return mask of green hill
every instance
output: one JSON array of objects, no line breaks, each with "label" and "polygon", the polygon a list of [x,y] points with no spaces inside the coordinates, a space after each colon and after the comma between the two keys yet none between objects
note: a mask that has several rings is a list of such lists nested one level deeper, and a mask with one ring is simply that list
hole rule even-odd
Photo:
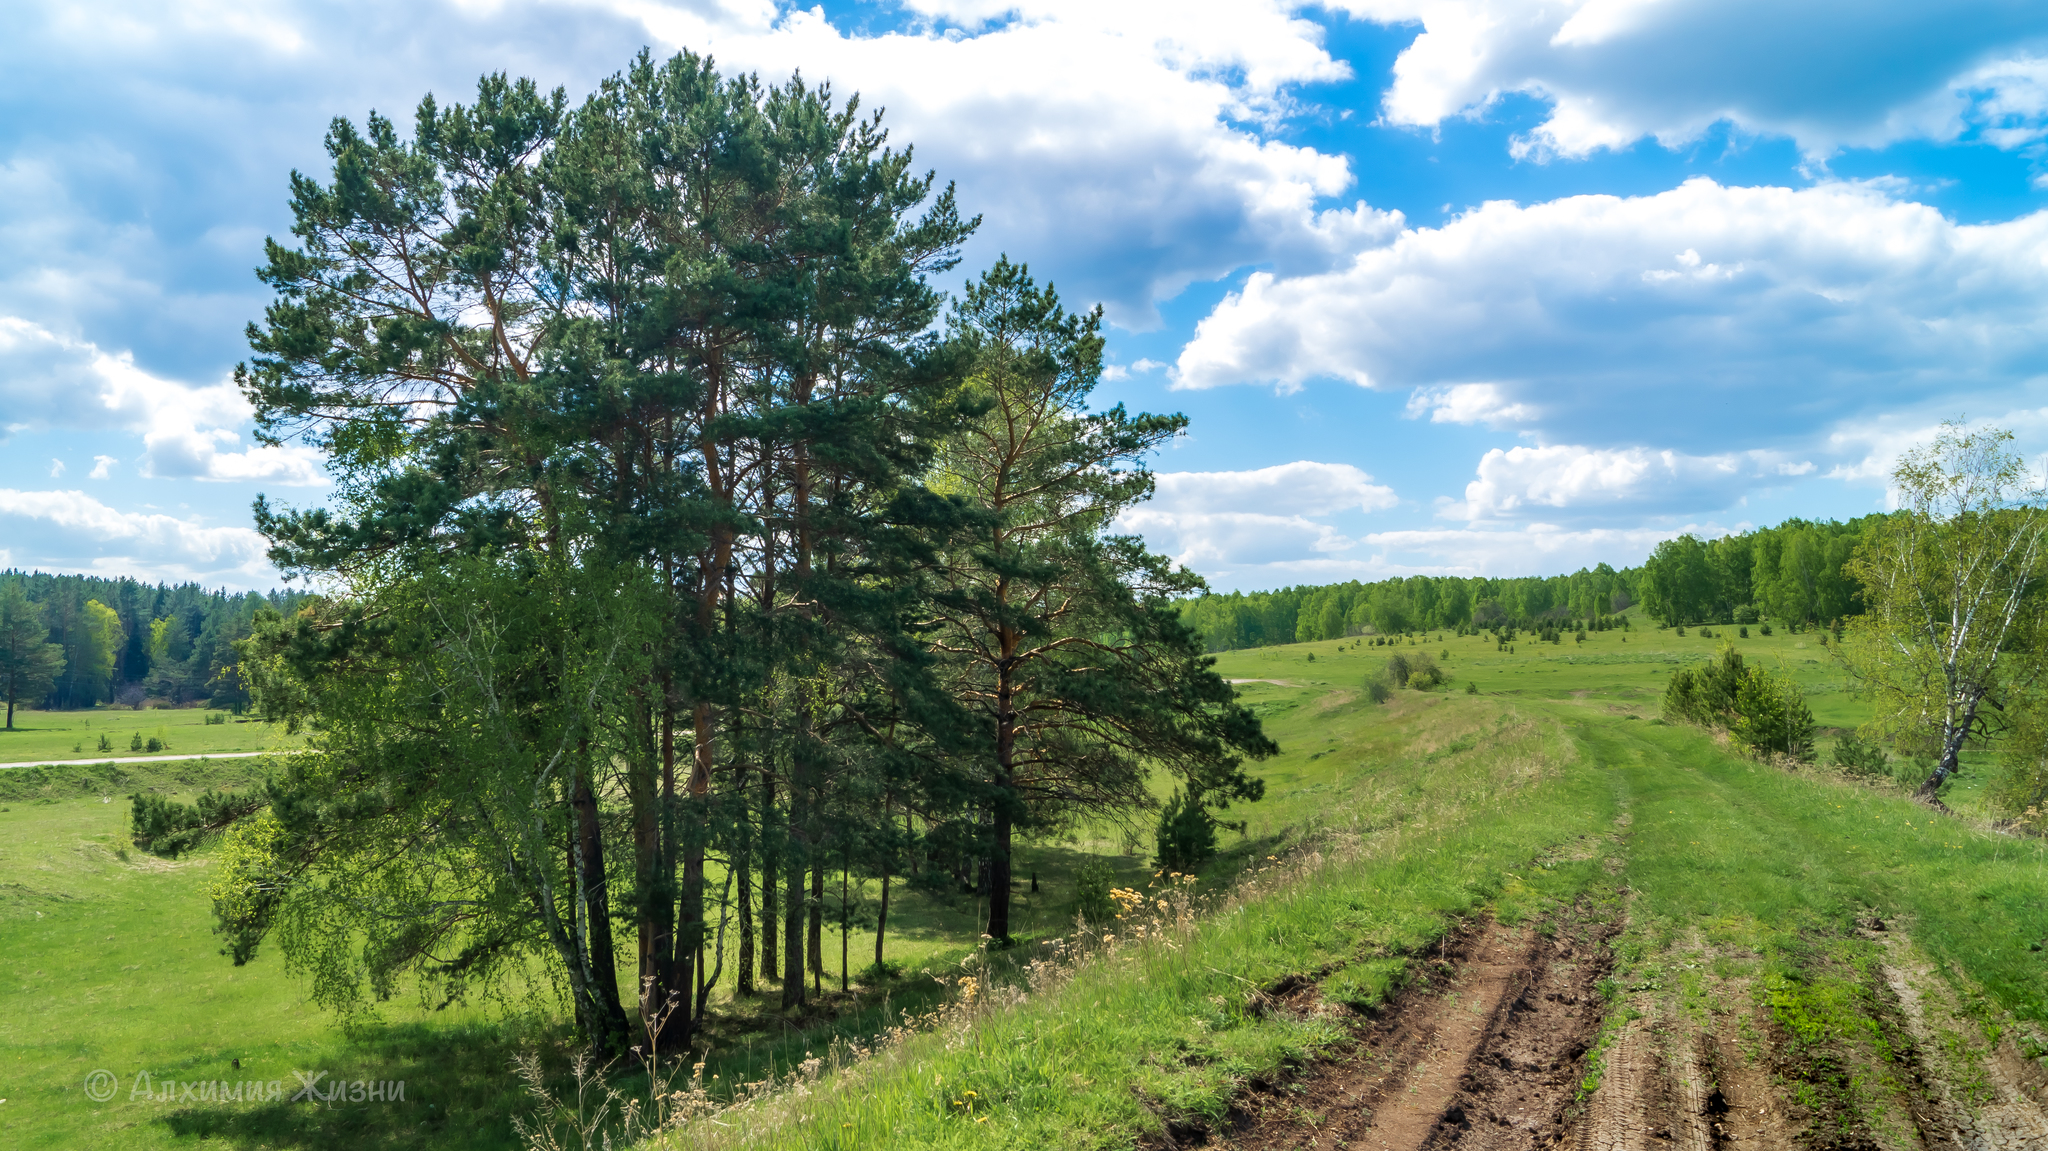
[{"label": "green hill", "polygon": [[[1707,657],[1722,640],[1656,629],[1635,625],[1554,643],[1444,634],[1388,647],[1350,639],[1231,652],[1220,660],[1283,750],[1262,766],[1268,797],[1227,813],[1246,822],[1196,884],[1153,873],[1111,832],[1029,848],[1018,871],[1045,879],[1035,943],[995,961],[901,940],[912,974],[807,1030],[740,1029],[668,1106],[710,1112],[663,1135],[663,1145],[815,1147],[1422,1146],[1536,1146],[1570,1133],[1699,1137],[1702,1145],[1935,1146],[1963,1131],[2034,1146],[2048,1010],[2048,852],[1994,831],[1967,772],[1938,816],[1893,785],[1749,761],[1705,731],[1662,723],[1657,703],[1671,669]],[[230,969],[207,932],[205,855],[173,867],[124,850],[125,807],[68,790],[48,771],[35,787],[0,788],[0,961],[14,974],[0,997],[0,1048],[9,1052],[0,1137],[6,1146],[179,1146],[203,1134],[229,1147],[518,1146],[511,1120],[536,1110],[508,1069],[518,1052],[538,1048],[551,1091],[568,1090],[547,1026],[478,1005],[437,1013],[394,999],[382,1024],[347,1034],[303,1002],[305,982],[270,965]],[[133,1097],[137,1071],[173,1081],[279,1079],[314,1065],[351,1080],[408,1082],[404,1102],[191,1101]],[[1732,641],[1802,684],[1820,724],[1840,729],[1861,719],[1819,631]],[[1063,919],[1075,877],[1091,857],[1112,861],[1125,917],[1079,934]],[[1393,652],[1431,652],[1448,684],[1373,704],[1363,686]],[[734,1084],[783,1071],[785,1086],[733,1108]],[[104,1106],[83,1098],[86,1074],[106,1066],[121,1082]],[[911,896],[904,916],[949,914],[942,896]],[[189,793],[196,780],[168,775],[121,783]]]}]

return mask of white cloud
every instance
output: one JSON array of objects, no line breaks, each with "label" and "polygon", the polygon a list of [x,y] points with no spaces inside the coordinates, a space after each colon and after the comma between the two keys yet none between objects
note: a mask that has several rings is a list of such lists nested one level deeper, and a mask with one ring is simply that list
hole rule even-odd
[{"label": "white cloud", "polygon": [[1845,146],[1879,146],[1905,139],[1951,140],[1973,130],[1999,147],[2018,148],[2048,135],[2048,94],[2043,59],[2022,46],[2048,36],[2048,8],[1990,0],[1953,0],[1944,4],[1818,2],[1795,4],[1750,0],[1346,0],[1338,6],[1362,17],[1387,22],[1419,21],[1425,29],[1398,58],[1382,110],[1392,124],[1432,127],[1451,117],[1480,113],[1510,93],[1526,94],[1550,102],[1550,118],[1516,146],[1522,155],[1578,157],[1652,137],[1672,147],[1696,140],[1713,124],[1727,122],[1746,132],[1789,137],[1809,156],[1824,157]]},{"label": "white cloud", "polygon": [[1154,499],[1124,514],[1117,529],[1139,534],[1189,568],[1207,569],[1214,566],[1332,552],[1349,547],[1353,541],[1319,517],[1380,510],[1397,505],[1395,493],[1355,466],[1303,460],[1256,470],[1223,472],[1158,472]]},{"label": "white cloud", "polygon": [[1406,408],[1407,417],[1414,419],[1427,414],[1432,422],[1466,424],[1482,423],[1495,427],[1532,421],[1538,414],[1534,407],[1511,400],[1499,385],[1490,383],[1469,383],[1431,388],[1418,388],[1411,396]]},{"label": "white cloud", "polygon": [[1302,460],[1255,470],[1206,472],[1169,472],[1156,474],[1156,495],[1148,506],[1166,508],[1176,512],[1209,512],[1253,508],[1266,513],[1317,515],[1343,511],[1371,511],[1394,506],[1398,502],[1391,488],[1373,482],[1373,477],[1355,466]]},{"label": "white cloud", "polygon": [[246,587],[273,584],[277,576],[264,559],[266,543],[258,533],[246,527],[212,526],[159,513],[121,512],[80,491],[25,491],[0,488],[0,520],[13,519],[24,524],[7,530],[17,542],[30,530],[45,538],[50,560],[23,549],[15,560],[45,569],[103,572],[150,580],[194,580]]},{"label": "white cloud", "polygon": [[1273,382],[1287,389],[1323,377],[1383,388],[1423,389],[1427,411],[1497,394],[1454,390],[1469,381],[1488,380],[1546,435],[1582,441],[1589,425],[1626,429],[1653,392],[1671,395],[1669,427],[1658,436],[1676,447],[1754,436],[1762,419],[1794,433],[1862,412],[2005,390],[2048,362],[2048,212],[1988,225],[1958,225],[1927,205],[1899,201],[1870,185],[1834,183],[1804,189],[1728,187],[1698,178],[1652,197],[1577,196],[1528,206],[1493,201],[1438,228],[1411,229],[1333,271],[1290,277],[1258,272],[1203,319],[1177,361],[1177,387]]},{"label": "white cloud", "polygon": [[61,459],[52,458],[51,462],[51,466],[48,473],[51,478],[56,478],[61,477],[66,469],[65,465]]},{"label": "white cloud", "polygon": [[1248,549],[1237,555],[1208,559],[1200,568],[1214,588],[1225,591],[1273,588],[1293,584],[1323,584],[1353,580],[1370,581],[1418,574],[1505,577],[1568,572],[1606,562],[1617,567],[1639,564],[1660,541],[1688,532],[1704,536],[1724,535],[1729,529],[1713,524],[1688,524],[1684,526],[1568,529],[1542,523],[1512,527],[1504,526],[1371,532],[1345,542],[1344,547],[1323,552],[1300,551],[1279,555]]},{"label": "white cloud", "polygon": [[[144,477],[213,480],[265,480],[290,485],[323,484],[318,455],[308,448],[256,446],[237,451],[241,438],[232,428],[248,424],[253,414],[231,379],[197,387],[156,376],[137,366],[131,353],[109,354],[90,342],[67,338],[20,317],[0,316],[0,367],[6,367],[4,393],[45,422],[104,426],[109,422],[142,435],[145,444],[141,472]],[[105,479],[118,460],[98,455],[91,479]],[[96,402],[100,417],[80,401]]]},{"label": "white cloud", "polygon": [[1446,518],[1472,520],[1523,519],[1565,510],[1578,516],[1588,513],[1694,511],[1716,509],[1732,504],[1750,488],[1814,471],[1811,462],[1786,460],[1761,451],[1704,456],[1641,448],[1595,449],[1582,446],[1552,445],[1489,450],[1479,461],[1476,478],[1466,486],[1463,503],[1445,501],[1438,512]]},{"label": "white cloud", "polygon": [[1348,158],[1269,138],[1267,131],[1298,111],[1292,91],[1300,85],[1347,79],[1351,71],[1322,48],[1322,29],[1281,0],[1142,0],[1108,5],[1087,0],[1041,0],[1014,5],[932,4],[920,9],[956,25],[930,31],[851,37],[816,11],[796,10],[773,22],[713,24],[680,12],[621,0],[611,10],[641,21],[660,44],[713,50],[723,68],[830,79],[837,92],[860,92],[865,107],[887,106],[888,124],[946,179],[958,179],[963,207],[986,217],[974,251],[1008,252],[1061,267],[1061,288],[1078,303],[1101,299],[1120,325],[1156,324],[1153,302],[1252,262],[1305,270],[1398,229],[1401,217],[1365,207],[1319,208],[1355,182]]},{"label": "white cloud", "polygon": [[99,480],[109,479],[113,468],[118,465],[118,459],[105,455],[94,455],[94,461],[95,465],[89,474],[89,478]]}]

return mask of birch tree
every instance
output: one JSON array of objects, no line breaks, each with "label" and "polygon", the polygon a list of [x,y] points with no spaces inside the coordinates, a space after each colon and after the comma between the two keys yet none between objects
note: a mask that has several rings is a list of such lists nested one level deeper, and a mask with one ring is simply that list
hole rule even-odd
[{"label": "birch tree", "polygon": [[1960,754],[1969,741],[1989,739],[2001,730],[2005,702],[2030,687],[2041,672],[2040,646],[2047,598],[2041,594],[2048,515],[2043,515],[2043,488],[2012,448],[2013,432],[1996,428],[1973,429],[1950,421],[1932,443],[1909,452],[1891,472],[1900,509],[1871,531],[1847,566],[1864,587],[1865,611],[1842,655],[1875,701],[1874,728],[1907,746],[1930,750],[1937,764],[1915,795],[1929,801],[1958,769]]}]

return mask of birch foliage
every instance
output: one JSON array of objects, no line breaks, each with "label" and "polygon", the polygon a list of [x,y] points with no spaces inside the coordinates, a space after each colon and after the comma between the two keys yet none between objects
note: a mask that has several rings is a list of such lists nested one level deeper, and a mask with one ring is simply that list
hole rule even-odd
[{"label": "birch foliage", "polygon": [[1974,430],[1951,421],[1931,443],[1906,454],[1891,474],[1900,509],[1870,532],[1848,566],[1863,586],[1866,609],[1841,652],[1875,703],[1874,729],[1902,745],[1932,755],[1937,765],[1917,794],[1930,799],[1958,769],[1959,755],[1969,741],[1990,739],[2003,729],[2006,705],[2033,688],[2041,669],[2040,648],[2047,598],[2041,594],[2048,516],[2044,516],[2042,487],[2011,447],[2013,432],[1995,428]]}]

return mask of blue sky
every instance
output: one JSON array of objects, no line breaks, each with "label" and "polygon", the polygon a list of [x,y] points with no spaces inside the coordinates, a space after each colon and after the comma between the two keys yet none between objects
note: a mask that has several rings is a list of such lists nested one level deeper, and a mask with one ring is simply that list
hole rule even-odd
[{"label": "blue sky", "polygon": [[480,72],[505,69],[581,95],[645,44],[663,55],[685,45],[775,80],[795,70],[888,109],[888,124],[985,219],[960,276],[1006,252],[1113,321],[1103,401],[1189,414],[1192,434],[1156,459],[1160,494],[1124,523],[1226,589],[1428,572],[1531,574],[1637,562],[1664,536],[1882,509],[1890,461],[1958,414],[2015,428],[2029,454],[2048,444],[2048,4],[1720,0],[1358,0],[1354,3],[894,0],[796,8],[766,0],[515,0],[42,4],[23,0],[0,47],[0,565],[270,587],[247,508],[257,493],[300,505],[325,498],[316,456],[255,446],[229,375],[266,297],[252,274],[264,236],[286,234],[286,173],[319,169],[327,120],[470,96]]}]

